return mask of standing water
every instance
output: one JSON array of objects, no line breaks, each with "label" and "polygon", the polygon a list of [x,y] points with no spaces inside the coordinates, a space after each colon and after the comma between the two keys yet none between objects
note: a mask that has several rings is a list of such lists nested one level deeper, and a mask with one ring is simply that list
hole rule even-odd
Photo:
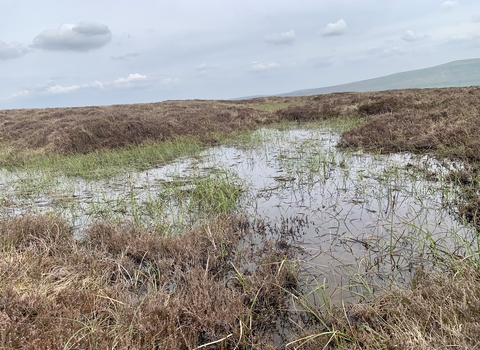
[{"label": "standing water", "polygon": [[[204,217],[203,196],[196,203],[193,197],[196,187],[219,180],[243,190],[243,195],[236,197],[236,210],[247,213],[252,221],[261,221],[274,228],[292,233],[293,243],[301,249],[299,260],[303,274],[305,287],[322,292],[338,300],[372,296],[378,286],[385,286],[391,283],[408,283],[417,268],[434,266],[437,254],[463,255],[473,244],[477,244],[476,230],[457,221],[447,207],[456,194],[456,188],[440,179],[450,169],[431,159],[408,154],[374,155],[340,150],[335,147],[340,135],[329,130],[312,128],[283,130],[263,129],[253,134],[248,142],[211,148],[198,157],[178,160],[170,164],[141,172],[133,172],[110,180],[88,181],[78,178],[58,178],[47,182],[42,172],[24,173],[3,172],[1,190],[3,194],[2,216],[9,216],[30,213],[58,212],[71,221],[78,237],[91,222],[99,219],[118,220],[131,220],[140,225],[156,227],[171,233],[181,231]],[[436,173],[435,181],[431,181],[421,169]]]}]

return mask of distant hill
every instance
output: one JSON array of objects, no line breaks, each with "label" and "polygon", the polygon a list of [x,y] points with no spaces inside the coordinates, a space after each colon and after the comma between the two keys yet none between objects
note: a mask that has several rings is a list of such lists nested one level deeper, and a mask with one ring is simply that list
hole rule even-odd
[{"label": "distant hill", "polygon": [[464,86],[476,86],[480,85],[480,59],[469,59],[456,61],[428,68],[403,72],[372,79],[365,80],[339,85],[313,89],[299,90],[288,93],[280,94],[276,96],[306,96],[320,94],[326,94],[336,92],[368,92],[398,89],[419,88],[461,87]]}]

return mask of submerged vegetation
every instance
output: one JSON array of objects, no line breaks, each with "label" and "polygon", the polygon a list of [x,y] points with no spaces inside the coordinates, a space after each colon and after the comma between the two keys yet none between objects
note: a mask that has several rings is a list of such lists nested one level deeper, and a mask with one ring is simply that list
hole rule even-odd
[{"label": "submerged vegetation", "polygon": [[[373,93],[345,93],[304,97],[274,97],[237,101],[172,101],[142,105],[0,111],[1,174],[0,218],[0,348],[15,349],[395,349],[476,348],[480,342],[480,236],[480,87],[392,91]],[[267,171],[259,173],[252,164],[260,158]],[[215,152],[224,152],[222,165],[212,160]]]}]

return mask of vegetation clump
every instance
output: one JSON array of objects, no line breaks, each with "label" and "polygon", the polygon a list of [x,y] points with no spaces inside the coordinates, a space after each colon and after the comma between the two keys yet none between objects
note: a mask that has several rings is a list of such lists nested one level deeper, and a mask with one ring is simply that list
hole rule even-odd
[{"label": "vegetation clump", "polygon": [[[100,222],[91,226],[81,240],[75,240],[62,220],[55,217],[37,216],[7,219],[0,223],[1,236],[5,237],[0,262],[2,281],[0,285],[0,346],[4,348],[45,349],[113,348],[126,349],[191,349],[213,342],[220,348],[274,346],[274,334],[281,334],[275,322],[289,312],[288,291],[293,292],[297,285],[295,266],[287,258],[287,252],[271,238],[266,238],[259,226],[252,226],[243,217],[227,216],[219,217],[180,235],[166,236],[158,232],[147,232],[130,223],[118,224]],[[256,240],[256,244],[247,244],[248,239]]]},{"label": "vegetation clump", "polygon": [[454,266],[455,273],[447,273],[418,271],[410,289],[398,289],[379,297],[373,303],[353,305],[349,312],[350,320],[353,332],[351,336],[356,340],[356,348],[389,349],[444,349],[448,348],[473,349],[479,345],[480,324],[478,322],[480,315],[480,288],[478,267],[458,260]]}]

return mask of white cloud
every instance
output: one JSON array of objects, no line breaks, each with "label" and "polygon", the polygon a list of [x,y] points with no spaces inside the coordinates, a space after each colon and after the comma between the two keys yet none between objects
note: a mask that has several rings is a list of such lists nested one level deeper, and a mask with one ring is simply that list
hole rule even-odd
[{"label": "white cloud", "polygon": [[480,22],[480,14],[477,14],[473,16],[473,22]]},{"label": "white cloud", "polygon": [[10,99],[26,96],[31,93],[30,92],[29,90],[23,90],[19,92],[5,98],[1,98],[4,100],[6,99]]},{"label": "white cloud", "polygon": [[448,0],[450,1],[445,1],[440,5],[442,9],[445,9],[449,10],[453,8],[458,5],[457,1],[452,1]]},{"label": "white cloud", "polygon": [[6,98],[2,100],[15,98],[30,95],[41,95],[46,93],[53,94],[64,94],[86,89],[102,89],[102,90],[111,88],[119,84],[125,88],[129,88],[130,84],[124,84],[129,82],[134,81],[146,79],[146,76],[135,73],[136,74],[131,74],[126,78],[120,78],[112,82],[103,83],[97,80],[92,83],[88,84],[78,84],[67,86],[58,85],[58,84],[53,85],[53,81],[49,80],[46,84],[25,89]]},{"label": "white cloud", "polygon": [[55,86],[50,86],[46,89],[48,92],[55,93],[66,93],[77,90],[81,88],[82,87],[78,85],[66,86],[66,87],[58,85],[53,85]]},{"label": "white cloud", "polygon": [[9,44],[9,45],[2,41],[0,41],[0,60],[14,59],[22,56],[28,52],[28,49],[26,48],[22,45],[18,43],[13,43]]},{"label": "white cloud", "polygon": [[115,84],[119,84],[126,83],[137,80],[139,80],[147,78],[145,75],[142,75],[138,73],[134,73],[136,74],[128,74],[130,75],[126,78],[119,78],[114,81]]},{"label": "white cloud", "polygon": [[272,44],[280,45],[285,44],[291,44],[295,41],[296,37],[294,30],[289,30],[289,31],[281,33],[277,33],[265,36],[265,42]]},{"label": "white cloud", "polygon": [[110,29],[105,25],[92,22],[81,21],[78,25],[68,24],[63,24],[56,30],[45,30],[34,38],[31,46],[34,48],[53,51],[87,51],[100,48],[106,45],[111,40],[112,36]]},{"label": "white cloud", "polygon": [[254,60],[251,64],[251,69],[254,71],[264,71],[279,68],[280,66],[280,64],[273,62],[272,62],[265,64],[255,61]]},{"label": "white cloud", "polygon": [[409,30],[402,36],[402,40],[411,42],[421,40],[427,37],[427,35],[422,33],[415,33],[414,31],[410,30]]},{"label": "white cloud", "polygon": [[447,42],[458,41],[467,41],[472,39],[473,38],[471,34],[472,33],[462,33],[458,34],[454,33],[456,34],[451,34],[445,37],[445,38]]},{"label": "white cloud", "polygon": [[104,84],[96,80],[93,84],[91,84],[92,87],[105,88]]},{"label": "white cloud", "polygon": [[330,23],[323,29],[322,34],[324,36],[337,36],[345,34],[348,28],[346,23],[345,20],[341,19],[334,23]]}]

